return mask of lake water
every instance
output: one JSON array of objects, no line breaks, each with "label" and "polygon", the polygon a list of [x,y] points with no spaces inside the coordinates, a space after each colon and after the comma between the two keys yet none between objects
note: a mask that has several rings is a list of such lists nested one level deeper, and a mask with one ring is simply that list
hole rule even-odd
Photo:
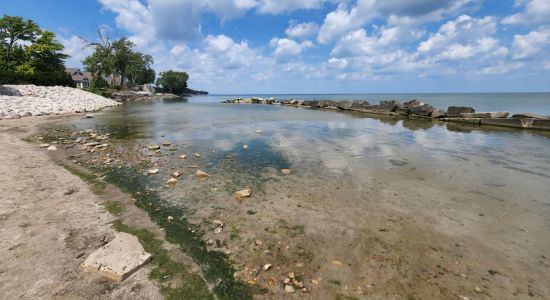
[{"label": "lake water", "polygon": [[411,93],[409,94],[326,94],[322,95],[308,94],[277,94],[255,95],[217,95],[201,96],[190,98],[191,101],[211,102],[215,102],[242,97],[244,98],[255,96],[267,98],[272,97],[279,99],[297,99],[312,100],[316,99],[339,100],[368,100],[371,104],[375,104],[382,100],[388,100],[392,99],[403,102],[413,99],[417,99],[429,104],[437,108],[446,110],[448,106],[467,106],[474,107],[478,112],[499,111],[507,111],[511,113],[526,112],[548,115],[550,115],[550,93],[470,93],[430,94],[426,93],[415,94]]},{"label": "lake water", "polygon": [[[166,205],[185,209],[187,219],[201,228],[203,240],[218,241],[208,248],[226,253],[239,271],[237,278],[269,289],[266,298],[285,298],[283,281],[289,271],[299,275],[308,290],[303,297],[314,299],[332,299],[339,295],[378,299],[389,298],[449,299],[461,296],[490,295],[495,299],[526,298],[530,293],[540,298],[550,298],[550,151],[550,135],[544,132],[482,128],[457,124],[386,117],[372,118],[358,114],[270,105],[239,105],[218,103],[233,96],[201,96],[182,101],[164,101],[128,104],[98,113],[95,118],[72,121],[66,126],[83,130],[93,128],[112,135],[114,148],[109,157],[129,163],[144,161],[161,171],[150,178],[150,186],[158,191]],[[288,96],[299,98],[420,99],[440,108],[449,105],[471,105],[481,110],[501,110],[550,113],[549,94],[464,95],[376,95]],[[233,191],[252,188],[252,197],[240,201],[234,200]],[[227,224],[222,234],[214,234],[211,223],[215,219],[222,219]],[[184,173],[175,186],[166,187],[166,181],[175,170]],[[161,144],[164,140],[173,143],[157,153],[147,150],[146,144]],[[268,263],[277,267],[260,275],[253,269]],[[211,175],[207,180],[198,180],[194,175],[197,167]],[[281,174],[283,167],[292,170],[290,175]],[[94,154],[99,161],[105,158],[100,151]]]}]

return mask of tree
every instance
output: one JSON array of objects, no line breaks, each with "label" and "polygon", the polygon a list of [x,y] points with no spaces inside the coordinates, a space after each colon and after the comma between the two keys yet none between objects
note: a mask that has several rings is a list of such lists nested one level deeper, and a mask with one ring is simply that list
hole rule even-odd
[{"label": "tree", "polygon": [[157,89],[162,92],[175,94],[180,95],[186,91],[187,87],[187,81],[189,77],[186,72],[179,72],[170,70],[165,72],[161,72],[156,82]]},{"label": "tree", "polygon": [[40,31],[39,26],[31,20],[24,20],[23,18],[16,16],[10,16],[4,15],[0,20],[0,39],[2,42],[2,52],[4,69],[9,70],[16,66],[12,62],[12,51],[17,42],[28,41],[32,42]]},{"label": "tree", "polygon": [[0,83],[29,83],[41,85],[58,85],[75,86],[70,76],[65,73],[64,61],[68,56],[62,53],[64,49],[63,45],[56,41],[54,33],[40,29],[33,21],[11,16],[4,15],[0,20],[0,61],[2,65],[0,73]]},{"label": "tree", "polygon": [[[88,46],[94,49],[93,54],[87,57],[83,62],[86,71],[92,72],[96,76],[110,76],[119,75],[121,79],[119,84],[122,89],[127,78],[130,86],[154,82],[155,74],[151,67],[153,60],[150,55],[145,55],[134,50],[135,44],[125,37],[112,41],[107,32],[101,28],[97,28],[98,40],[94,42],[84,40]],[[110,86],[114,86],[113,79]]]},{"label": "tree", "polygon": [[127,75],[129,86],[133,87],[139,85],[151,83],[155,81],[156,73],[151,67],[153,59],[151,55],[144,55],[136,51],[132,60],[132,63],[128,66]]}]

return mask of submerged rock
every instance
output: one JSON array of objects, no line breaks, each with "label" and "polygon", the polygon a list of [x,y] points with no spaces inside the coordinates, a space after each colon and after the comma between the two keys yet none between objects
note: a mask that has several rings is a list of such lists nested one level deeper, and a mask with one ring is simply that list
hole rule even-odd
[{"label": "submerged rock", "polygon": [[182,159],[186,159],[186,155],[180,155],[179,158]]},{"label": "submerged rock", "polygon": [[208,175],[207,173],[200,170],[197,170],[196,173],[196,177],[201,178],[205,178],[209,177],[209,173]]},{"label": "submerged rock", "polygon": [[238,199],[250,197],[251,195],[252,190],[250,189],[243,189],[245,190],[241,190],[234,193],[235,198]]},{"label": "submerged rock", "polygon": [[169,184],[174,184],[178,182],[178,181],[177,179],[172,177],[173,178],[171,178],[166,182]]},{"label": "submerged rock", "polygon": [[291,170],[289,169],[282,169],[281,172],[286,175],[290,175],[291,174]]},{"label": "submerged rock", "polygon": [[157,168],[153,169],[150,169],[148,170],[148,174],[153,175],[158,173],[159,171],[159,169],[155,169]]}]

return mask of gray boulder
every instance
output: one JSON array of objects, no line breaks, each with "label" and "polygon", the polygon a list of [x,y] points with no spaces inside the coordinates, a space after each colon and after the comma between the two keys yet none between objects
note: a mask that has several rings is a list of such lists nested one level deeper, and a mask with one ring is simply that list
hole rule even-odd
[{"label": "gray boulder", "polygon": [[306,106],[313,107],[317,106],[319,101],[311,100],[306,100],[308,101],[304,101],[303,105]]},{"label": "gray boulder", "polygon": [[410,109],[410,113],[411,115],[422,116],[431,116],[432,112],[436,109],[435,108],[428,104],[423,104],[423,105],[411,107]]},{"label": "gray boulder", "polygon": [[430,116],[433,118],[439,118],[446,117],[446,112],[444,110],[438,109],[434,109],[436,110],[433,110]]},{"label": "gray boulder", "polygon": [[327,107],[332,106],[331,102],[333,101],[327,100],[319,100],[317,104],[317,107],[323,108]]},{"label": "gray boulder", "polygon": [[393,112],[402,105],[398,102],[394,100],[385,100],[387,101],[382,101],[379,103],[379,107],[378,110],[382,111]]},{"label": "gray boulder", "polygon": [[415,99],[403,103],[403,107],[407,108],[411,109],[410,108],[422,106],[424,105],[424,103]]},{"label": "gray boulder", "polygon": [[339,109],[346,110],[350,110],[353,105],[353,101],[349,100],[341,100],[343,101],[338,101],[335,106],[339,108]]},{"label": "gray boulder", "polygon": [[365,100],[354,100],[350,109],[350,110],[361,111],[366,109],[366,108],[369,104],[369,102]]},{"label": "gray boulder", "polygon": [[461,113],[462,114],[467,113],[475,113],[475,109],[471,107],[463,107],[453,106],[449,106],[447,112],[447,117],[462,117]]},{"label": "gray boulder", "polygon": [[550,116],[545,116],[536,114],[528,113],[518,113],[513,115],[512,114],[512,118],[525,119],[550,119]]}]

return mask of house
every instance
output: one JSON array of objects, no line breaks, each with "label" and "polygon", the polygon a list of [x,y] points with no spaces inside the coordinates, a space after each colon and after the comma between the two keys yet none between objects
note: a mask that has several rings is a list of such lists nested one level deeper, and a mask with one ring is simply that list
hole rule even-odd
[{"label": "house", "polygon": [[66,68],[65,70],[71,77],[77,88],[84,89],[89,87],[92,79],[92,73],[90,72],[84,72],[77,68]]}]

